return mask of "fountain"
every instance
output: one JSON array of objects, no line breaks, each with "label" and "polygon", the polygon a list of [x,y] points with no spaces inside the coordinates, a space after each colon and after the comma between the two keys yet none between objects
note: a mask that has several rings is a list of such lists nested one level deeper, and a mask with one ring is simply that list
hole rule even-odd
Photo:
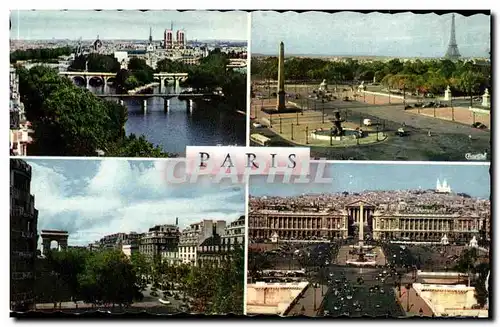
[{"label": "fountain", "polygon": [[363,205],[360,205],[359,229],[358,242],[357,246],[353,247],[357,249],[357,259],[353,260],[347,260],[345,264],[352,265],[361,267],[366,266],[376,266],[376,261],[370,260],[366,257],[365,249],[372,248],[364,245],[364,214]]},{"label": "fountain", "polygon": [[314,130],[311,134],[312,138],[316,140],[320,140],[327,141],[331,140],[334,141],[342,141],[343,137],[348,137],[355,138],[360,137],[361,133],[359,131],[351,129],[347,129],[343,128],[342,124],[346,120],[340,116],[340,112],[337,110],[333,112],[333,117],[331,120],[333,125],[331,129],[320,129]]},{"label": "fountain", "polygon": [[334,118],[332,119],[333,125],[332,129],[331,130],[331,135],[334,136],[342,136],[344,135],[344,131],[341,125],[345,120],[340,117],[340,112],[336,110],[334,113]]}]

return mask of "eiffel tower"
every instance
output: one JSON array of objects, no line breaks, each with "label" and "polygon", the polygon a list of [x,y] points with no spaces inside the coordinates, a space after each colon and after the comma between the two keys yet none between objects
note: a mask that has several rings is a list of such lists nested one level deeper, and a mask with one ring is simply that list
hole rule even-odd
[{"label": "eiffel tower", "polygon": [[457,59],[461,57],[460,52],[459,54],[458,46],[456,41],[455,32],[455,17],[452,13],[451,32],[450,39],[447,51],[446,50],[445,58],[452,59]]}]

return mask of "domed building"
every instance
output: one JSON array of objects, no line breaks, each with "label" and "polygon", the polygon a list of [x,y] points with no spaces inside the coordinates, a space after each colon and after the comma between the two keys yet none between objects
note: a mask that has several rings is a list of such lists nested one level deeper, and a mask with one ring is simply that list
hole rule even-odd
[{"label": "domed building", "polygon": [[99,34],[94,42],[92,47],[94,52],[99,52],[102,47],[103,47],[103,43],[102,42],[99,38]]}]

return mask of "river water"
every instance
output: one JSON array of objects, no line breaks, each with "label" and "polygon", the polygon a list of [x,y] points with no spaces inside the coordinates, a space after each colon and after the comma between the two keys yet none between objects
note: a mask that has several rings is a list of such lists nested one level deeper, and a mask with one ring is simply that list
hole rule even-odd
[{"label": "river water", "polygon": [[[164,99],[157,97],[147,99],[147,111],[144,115],[142,108],[142,99],[124,98],[124,103],[128,110],[128,119],[125,126],[126,134],[134,133],[138,136],[143,135],[153,144],[161,146],[164,151],[181,155],[185,155],[185,148],[190,145],[203,146],[228,145],[245,145],[246,135],[246,117],[231,110],[221,110],[216,106],[209,103],[197,102],[191,114],[187,109],[186,101],[175,98],[170,99],[169,111],[164,113]],[[97,94],[108,93],[117,93],[112,87],[106,86],[104,87],[89,87],[90,91]],[[180,93],[184,89],[178,86],[170,85],[162,88],[162,93]],[[159,93],[158,86],[152,93]]]}]

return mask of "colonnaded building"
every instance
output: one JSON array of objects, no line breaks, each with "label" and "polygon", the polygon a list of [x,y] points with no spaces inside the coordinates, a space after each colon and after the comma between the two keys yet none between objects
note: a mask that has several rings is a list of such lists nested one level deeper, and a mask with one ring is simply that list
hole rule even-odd
[{"label": "colonnaded building", "polygon": [[361,193],[347,193],[306,195],[285,198],[275,197],[250,198],[249,223],[249,238],[254,242],[265,242],[283,240],[317,240],[346,239],[356,235],[361,220],[364,225],[365,237],[377,240],[391,240],[441,242],[443,238],[453,243],[468,243],[474,236],[482,241],[490,241],[490,200],[477,198],[461,193],[453,193],[450,186],[445,181],[441,183],[438,179],[436,190],[374,191],[368,191]]}]

